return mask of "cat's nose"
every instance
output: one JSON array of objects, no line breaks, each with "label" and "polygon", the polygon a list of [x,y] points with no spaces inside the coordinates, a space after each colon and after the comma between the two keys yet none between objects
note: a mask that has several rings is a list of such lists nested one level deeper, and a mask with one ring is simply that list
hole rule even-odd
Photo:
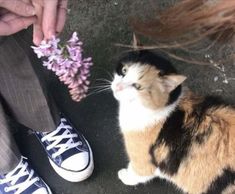
[{"label": "cat's nose", "polygon": [[124,89],[124,88],[123,84],[119,83],[117,83],[116,86],[116,91],[120,91]]}]

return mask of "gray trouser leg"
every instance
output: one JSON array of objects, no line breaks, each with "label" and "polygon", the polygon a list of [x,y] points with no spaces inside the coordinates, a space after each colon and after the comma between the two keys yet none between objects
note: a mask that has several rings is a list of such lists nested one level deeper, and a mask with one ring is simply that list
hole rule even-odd
[{"label": "gray trouser leg", "polygon": [[7,121],[1,103],[0,105],[0,174],[3,174],[8,172],[13,169],[19,163],[21,154],[20,153],[16,145],[13,137],[12,136],[11,131],[9,128],[8,122]]},{"label": "gray trouser leg", "polygon": [[[6,38],[0,45],[0,93],[10,108],[13,114],[17,121],[26,126],[34,130],[39,131],[50,131],[56,129],[56,122],[58,122],[58,112],[56,115],[56,120],[52,115],[47,99],[44,93],[34,70],[32,66],[35,65],[42,65],[35,62],[34,64],[28,56],[27,49],[30,49],[30,44],[25,44],[24,46],[25,41],[17,39],[11,36]],[[28,48],[24,50],[24,47]]]},{"label": "gray trouser leg", "polygon": [[[2,38],[0,36],[0,100],[3,99],[14,118],[20,123],[34,130],[43,132],[47,131],[51,131],[55,129],[59,121],[59,114],[56,108],[51,106],[53,103],[49,104],[48,97],[43,91],[41,84],[32,66],[37,65],[41,66],[40,62],[34,56],[30,47],[33,44],[27,40],[33,39],[26,33],[22,33],[16,35]],[[8,172],[9,170],[14,168],[19,161],[20,155],[5,118],[5,114],[0,103],[0,172]]]}]

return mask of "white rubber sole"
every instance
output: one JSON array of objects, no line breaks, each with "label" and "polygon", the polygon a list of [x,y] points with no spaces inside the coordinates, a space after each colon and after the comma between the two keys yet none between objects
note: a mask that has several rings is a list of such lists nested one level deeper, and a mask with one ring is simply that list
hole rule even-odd
[{"label": "white rubber sole", "polygon": [[48,190],[49,194],[52,194],[52,192],[47,184],[46,185],[46,186]]},{"label": "white rubber sole", "polygon": [[89,148],[90,156],[90,160],[89,164],[85,170],[77,172],[69,171],[59,167],[49,158],[49,161],[53,168],[59,176],[60,176],[66,180],[70,182],[79,182],[84,180],[90,177],[94,169],[94,167],[93,156],[92,151],[88,142],[86,141],[87,144]]},{"label": "white rubber sole", "polygon": [[52,194],[52,192],[48,185],[47,185],[43,179],[41,179],[42,181],[45,185],[48,191],[48,194]]}]

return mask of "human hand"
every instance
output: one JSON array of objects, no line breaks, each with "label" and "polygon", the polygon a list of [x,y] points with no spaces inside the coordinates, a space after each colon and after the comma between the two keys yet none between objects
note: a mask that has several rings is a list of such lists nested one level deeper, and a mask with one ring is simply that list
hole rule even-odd
[{"label": "human hand", "polygon": [[45,39],[45,40],[50,39],[53,35],[57,35],[58,34],[62,31],[65,24],[67,9],[68,0],[31,0],[34,7],[35,7],[37,19],[36,23],[34,23],[33,38],[33,40],[34,44],[39,45],[42,40]]},{"label": "human hand", "polygon": [[0,36],[5,36],[13,34],[21,30],[26,28],[30,25],[34,23],[36,20],[35,14],[35,10],[33,6],[25,0],[0,0]]}]

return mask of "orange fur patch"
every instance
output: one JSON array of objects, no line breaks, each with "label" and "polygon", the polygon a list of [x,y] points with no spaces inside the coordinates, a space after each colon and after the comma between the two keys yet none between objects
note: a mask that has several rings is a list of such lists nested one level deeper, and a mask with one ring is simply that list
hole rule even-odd
[{"label": "orange fur patch", "polygon": [[[227,106],[215,109],[208,109],[199,126],[195,131],[194,135],[206,134],[210,128],[212,129],[210,133],[203,143],[193,142],[190,148],[188,156],[181,163],[177,173],[171,177],[172,181],[181,188],[191,194],[199,194],[206,191],[214,180],[222,173],[224,168],[229,168],[235,171],[235,109]],[[145,129],[139,132],[128,132],[124,133],[124,138],[127,152],[134,171],[141,176],[149,176],[153,174],[157,167],[152,163],[149,151],[151,146],[155,143],[163,124],[164,123],[160,123],[151,128]],[[194,105],[197,104],[203,100],[203,98],[197,97],[190,93],[185,94],[180,103],[179,108],[185,111],[185,115],[184,126],[191,125],[195,118],[191,115]],[[154,150],[154,154],[156,161],[160,163],[162,161],[169,155],[169,146],[163,144]],[[229,187],[228,191],[231,192],[234,187]]]},{"label": "orange fur patch", "polygon": [[140,132],[128,132],[124,133],[124,137],[126,149],[127,152],[133,169],[138,175],[143,176],[149,176],[153,175],[156,168],[157,167],[153,165],[151,161],[151,155],[149,154],[149,150],[152,145],[156,140],[157,133],[158,133],[162,126],[163,125],[159,124],[153,128],[145,129],[144,131]]}]

